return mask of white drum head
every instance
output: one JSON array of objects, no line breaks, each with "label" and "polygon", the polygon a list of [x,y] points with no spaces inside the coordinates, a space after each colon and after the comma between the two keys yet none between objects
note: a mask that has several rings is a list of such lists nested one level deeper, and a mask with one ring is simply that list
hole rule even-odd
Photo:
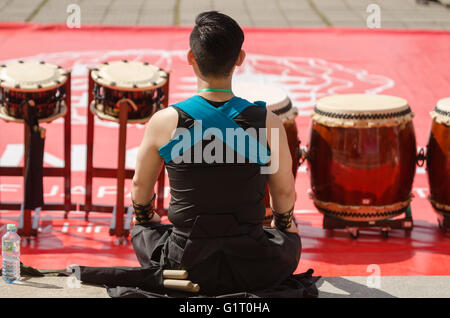
[{"label": "white drum head", "polygon": [[144,90],[151,89],[163,86],[167,80],[167,73],[163,70],[153,65],[147,63],[134,61],[114,61],[112,62],[106,62],[96,67],[91,73],[94,81],[101,85],[117,89],[128,90]]},{"label": "white drum head", "polygon": [[313,119],[320,123],[329,126],[356,126],[361,127],[384,126],[393,126],[412,119],[413,115],[407,102],[404,98],[386,95],[352,94],[344,94],[340,95],[334,95],[325,97],[318,100],[313,113]]},{"label": "white drum head", "polygon": [[282,89],[271,85],[254,83],[242,82],[233,82],[232,89],[233,87],[233,93],[237,96],[245,99],[251,102],[260,101],[266,102],[266,107],[283,119],[288,119],[296,116],[297,114],[296,108],[292,106],[291,101],[286,92]]},{"label": "white drum head", "polygon": [[436,120],[436,122],[444,124],[450,126],[450,97],[439,100],[435,108],[431,113],[431,117]]},{"label": "white drum head", "polygon": [[0,66],[0,86],[13,89],[24,90],[30,90],[34,91],[51,89],[63,85],[67,79],[67,72],[59,66],[43,62],[28,62],[18,61],[20,62]]}]

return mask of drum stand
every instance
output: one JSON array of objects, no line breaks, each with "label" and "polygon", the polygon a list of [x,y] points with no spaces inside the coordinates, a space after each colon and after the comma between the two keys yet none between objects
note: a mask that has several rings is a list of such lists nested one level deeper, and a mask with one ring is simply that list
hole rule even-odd
[{"label": "drum stand", "polygon": [[439,228],[445,233],[449,233],[450,235],[450,215],[448,214],[440,214],[439,212],[438,216],[438,220]]},{"label": "drum stand", "polygon": [[329,230],[340,229],[346,229],[351,237],[355,239],[359,237],[359,230],[366,228],[379,228],[381,232],[381,236],[384,238],[388,238],[388,234],[391,229],[403,229],[408,233],[412,230],[413,226],[413,221],[411,212],[411,208],[409,205],[403,218],[393,219],[389,219],[373,221],[351,221],[338,218],[330,216],[324,215],[323,220],[323,229]]},{"label": "drum stand", "polygon": [[[86,212],[85,217],[87,221],[89,212],[101,212],[112,213],[109,232],[111,236],[125,237],[129,236],[133,210],[132,207],[128,207],[124,205],[124,185],[125,179],[132,179],[135,171],[131,169],[125,169],[126,147],[126,139],[128,116],[128,105],[125,103],[120,103],[119,116],[118,166],[117,169],[110,168],[94,167],[93,162],[94,124],[94,114],[90,110],[90,106],[94,99],[94,82],[91,75],[92,70],[89,70],[88,81],[88,101],[87,124],[87,146],[85,203],[79,206],[80,210]],[[92,186],[93,178],[117,178],[117,193],[115,205],[105,205],[93,204],[92,195]],[[162,214],[166,214],[167,210],[163,208],[164,200],[165,169],[163,166],[157,181],[157,197],[156,208],[158,213]],[[168,107],[168,101],[169,87],[168,89],[169,77],[162,89],[166,97],[163,102],[164,107]],[[126,216],[123,215],[126,210]]]},{"label": "drum stand", "polygon": [[[64,119],[64,167],[43,167],[43,177],[64,177],[64,202],[56,203],[46,203],[41,207],[35,209],[33,217],[32,210],[24,209],[24,203],[18,202],[0,202],[0,210],[21,210],[18,229],[18,234],[25,237],[33,236],[37,236],[38,232],[40,214],[41,210],[54,211],[65,211],[66,216],[69,212],[76,209],[76,205],[71,202],[71,72],[68,72],[67,80],[64,86],[66,94],[65,102],[66,112],[62,111],[59,113],[47,118],[40,119],[39,123],[48,123],[60,117]],[[24,176],[24,185],[25,183],[26,159],[25,159],[23,167],[12,167],[0,166],[0,176]],[[18,122],[24,124],[24,157],[27,158],[28,148],[29,128],[25,121],[26,120],[7,117],[0,113],[0,117],[7,122]]]}]

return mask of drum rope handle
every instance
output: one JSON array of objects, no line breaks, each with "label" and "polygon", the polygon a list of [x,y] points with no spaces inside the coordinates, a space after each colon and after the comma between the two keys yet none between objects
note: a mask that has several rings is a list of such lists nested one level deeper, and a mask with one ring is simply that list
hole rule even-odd
[{"label": "drum rope handle", "polygon": [[100,93],[100,89],[99,85],[95,83],[93,93],[95,101],[96,100],[104,100],[105,98]]},{"label": "drum rope handle", "polygon": [[159,87],[158,89],[157,87],[156,102],[157,109],[153,111],[155,111],[161,109],[161,104],[165,97],[165,94],[161,87]]},{"label": "drum rope handle", "polygon": [[427,155],[425,151],[425,148],[420,148],[419,152],[416,157],[416,162],[418,167],[423,167],[425,163],[427,160]]},{"label": "drum rope handle", "polygon": [[26,99],[24,100],[20,103],[20,107],[22,107],[26,104],[32,107],[33,107],[37,104],[35,104],[34,100],[30,99]]},{"label": "drum rope handle", "polygon": [[307,147],[301,147],[299,141],[298,148],[298,162],[300,167],[305,161],[307,161],[309,162],[311,158],[310,157],[310,152],[305,148]]},{"label": "drum rope handle", "polygon": [[120,109],[120,104],[123,102],[129,103],[127,104],[133,107],[134,111],[138,111],[138,107],[136,105],[131,99],[127,98],[123,98],[117,101],[115,106]]}]

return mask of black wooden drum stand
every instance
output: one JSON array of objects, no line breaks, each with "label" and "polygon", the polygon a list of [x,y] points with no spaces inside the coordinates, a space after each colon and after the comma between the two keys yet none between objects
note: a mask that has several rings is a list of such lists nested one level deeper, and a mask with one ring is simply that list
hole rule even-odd
[{"label": "black wooden drum stand", "polygon": [[[87,220],[90,211],[112,213],[109,232],[111,236],[124,237],[129,236],[132,217],[132,207],[128,207],[124,205],[124,183],[125,179],[132,179],[135,171],[130,169],[125,169],[126,145],[126,138],[128,115],[128,106],[125,102],[120,103],[119,118],[119,130],[118,165],[117,169],[96,167],[93,166],[94,134],[94,114],[89,110],[94,99],[94,82],[91,75],[92,70],[89,71],[87,126],[87,150],[86,173],[86,182],[85,203],[80,206],[80,210],[86,212],[85,216]],[[101,178],[117,178],[117,196],[115,205],[105,205],[93,204],[92,195],[92,183],[94,177]],[[163,208],[164,197],[165,169],[163,168],[158,178],[157,187],[157,197],[156,207],[159,214],[165,214],[168,212]],[[169,78],[167,78],[167,84],[162,88],[166,97],[163,102],[164,107],[168,107],[168,98],[169,90],[168,88]],[[123,215],[126,210],[126,216]]]},{"label": "black wooden drum stand", "polygon": [[391,229],[403,229],[408,233],[412,230],[413,226],[413,222],[410,205],[404,213],[405,214],[403,218],[389,219],[373,221],[351,221],[338,218],[330,216],[324,215],[323,220],[323,229],[331,230],[338,229],[346,229],[351,237],[355,239],[359,237],[359,230],[362,229],[372,228],[376,228],[380,229],[383,238],[387,238],[388,234]]},{"label": "black wooden drum stand", "polygon": [[[34,215],[32,217],[32,210],[24,210],[24,204],[20,202],[0,202],[0,210],[21,210],[18,230],[18,234],[25,237],[34,236],[38,235],[39,219],[41,210],[54,211],[65,211],[65,217],[71,211],[76,210],[76,205],[71,202],[71,72],[68,72],[66,83],[64,85],[66,94],[65,101],[66,112],[62,111],[60,113],[48,118],[39,119],[39,123],[48,123],[60,117],[64,119],[64,167],[43,167],[43,177],[64,177],[64,202],[58,203],[46,203],[40,208],[36,208]],[[26,166],[26,160],[24,160],[24,166],[20,167],[12,167],[0,166],[0,176],[21,176],[25,177]],[[27,158],[28,146],[29,130],[28,126],[23,119],[17,119],[7,118],[0,116],[3,119],[8,122],[18,122],[24,124],[24,158]]]},{"label": "black wooden drum stand", "polygon": [[438,220],[439,228],[445,232],[446,233],[450,234],[450,215],[448,215],[438,214]]}]

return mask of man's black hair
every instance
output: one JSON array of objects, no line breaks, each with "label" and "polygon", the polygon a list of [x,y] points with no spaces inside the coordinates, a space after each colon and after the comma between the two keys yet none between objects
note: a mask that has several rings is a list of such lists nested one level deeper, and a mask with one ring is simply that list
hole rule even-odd
[{"label": "man's black hair", "polygon": [[201,73],[205,76],[222,77],[229,75],[239,55],[244,39],[244,34],[237,22],[227,15],[214,11],[200,13],[196,18],[194,27],[190,35],[190,46]]}]

